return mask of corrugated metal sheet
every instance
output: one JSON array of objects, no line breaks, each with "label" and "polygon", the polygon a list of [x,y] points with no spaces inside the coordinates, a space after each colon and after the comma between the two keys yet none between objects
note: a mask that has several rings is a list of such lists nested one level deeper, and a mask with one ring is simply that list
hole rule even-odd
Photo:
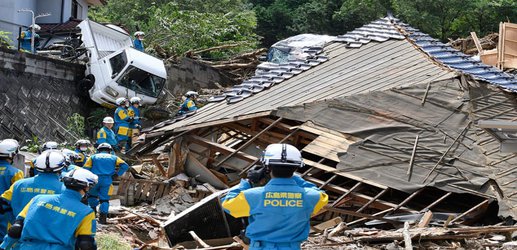
[{"label": "corrugated metal sheet", "polygon": [[159,130],[169,130],[190,125],[213,121],[266,111],[270,111],[282,106],[292,106],[310,102],[378,90],[382,90],[429,81],[434,81],[451,78],[455,76],[451,71],[444,70],[432,62],[423,54],[406,41],[396,40],[390,40],[383,42],[371,42],[358,49],[346,48],[347,44],[335,43],[330,45],[325,48],[329,61],[309,70],[303,72],[277,85],[272,86],[269,90],[260,92],[234,104],[220,103],[211,103],[202,108],[193,116],[162,128]]}]

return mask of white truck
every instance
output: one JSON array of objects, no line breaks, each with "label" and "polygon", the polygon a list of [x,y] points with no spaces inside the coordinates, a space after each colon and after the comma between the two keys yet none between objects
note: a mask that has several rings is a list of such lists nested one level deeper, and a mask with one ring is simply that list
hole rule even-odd
[{"label": "white truck", "polygon": [[87,51],[86,55],[88,58],[86,67],[85,78],[80,82],[82,89],[88,90],[90,98],[97,103],[109,107],[113,107],[116,99],[122,97],[130,98],[137,96],[143,99],[143,104],[154,104],[162,91],[166,82],[167,74],[163,61],[150,55],[137,50],[133,48],[132,40],[129,34],[119,27],[110,25],[106,26],[87,19],[81,22],[78,26],[81,30],[81,38]]}]

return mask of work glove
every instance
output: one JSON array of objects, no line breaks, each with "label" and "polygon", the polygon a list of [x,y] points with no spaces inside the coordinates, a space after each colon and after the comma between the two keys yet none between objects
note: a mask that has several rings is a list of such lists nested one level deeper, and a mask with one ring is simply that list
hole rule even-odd
[{"label": "work glove", "polygon": [[247,173],[247,178],[252,184],[256,184],[260,183],[260,181],[266,178],[268,172],[266,167],[262,165],[254,165]]}]

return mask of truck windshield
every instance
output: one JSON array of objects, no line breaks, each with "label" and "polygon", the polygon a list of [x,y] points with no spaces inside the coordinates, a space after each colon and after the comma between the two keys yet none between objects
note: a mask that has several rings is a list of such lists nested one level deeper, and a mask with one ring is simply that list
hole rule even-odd
[{"label": "truck windshield", "polygon": [[130,65],[120,78],[117,81],[118,84],[125,87],[135,91],[135,92],[156,98],[157,98],[165,84],[165,79],[157,76],[135,67]]}]

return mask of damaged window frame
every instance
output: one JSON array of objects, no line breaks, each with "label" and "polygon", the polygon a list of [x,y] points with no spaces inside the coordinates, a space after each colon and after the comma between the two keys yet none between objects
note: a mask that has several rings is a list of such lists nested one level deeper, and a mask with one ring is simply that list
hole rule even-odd
[{"label": "damaged window frame", "polygon": [[[123,73],[118,73],[118,79],[116,79],[117,84],[124,87],[134,91],[137,93],[152,97],[157,98],[160,94],[165,85],[166,79],[159,77],[132,65],[128,65],[124,68]],[[137,76],[145,75],[138,81],[134,79],[129,80],[126,78],[131,78],[130,74],[135,75],[135,71]],[[142,83],[145,83],[146,81],[150,88],[144,88]]]}]

